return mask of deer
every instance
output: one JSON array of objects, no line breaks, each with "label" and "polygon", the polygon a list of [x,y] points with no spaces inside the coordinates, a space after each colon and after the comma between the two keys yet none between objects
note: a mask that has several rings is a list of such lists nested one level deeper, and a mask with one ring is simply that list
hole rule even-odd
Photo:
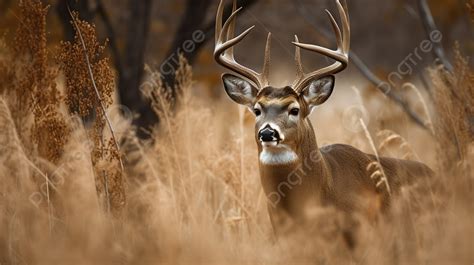
[{"label": "deer", "polygon": [[[255,26],[250,27],[237,36],[234,35],[236,16],[243,8],[237,8],[234,0],[231,15],[223,22],[224,0],[221,0],[216,14],[214,59],[217,63],[238,75],[227,73],[222,75],[223,85],[226,93],[232,101],[248,108],[255,115],[255,138],[258,148],[258,161],[261,184],[266,195],[269,214],[272,225],[277,234],[284,220],[290,219],[294,223],[308,222],[308,208],[331,206],[348,214],[358,212],[372,218],[385,211],[390,205],[391,197],[398,193],[402,186],[412,183],[418,178],[430,176],[434,173],[428,166],[420,162],[379,156],[365,153],[347,144],[334,144],[319,148],[309,116],[319,106],[329,99],[335,86],[335,75],[347,68],[349,61],[350,39],[350,26],[347,5],[335,0],[341,23],[341,28],[330,11],[326,11],[335,34],[337,46],[337,50],[300,42],[296,34],[294,39],[295,51],[296,77],[292,84],[281,87],[270,86],[269,80],[271,33],[268,33],[264,54],[264,61],[261,74],[238,63],[234,56],[234,47],[246,37]],[[306,73],[303,68],[300,49],[323,55],[335,61],[328,66]]]}]

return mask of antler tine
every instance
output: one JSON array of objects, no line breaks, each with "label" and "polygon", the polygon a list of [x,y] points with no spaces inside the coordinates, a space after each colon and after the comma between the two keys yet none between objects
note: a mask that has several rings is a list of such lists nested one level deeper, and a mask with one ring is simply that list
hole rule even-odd
[{"label": "antler tine", "polygon": [[271,44],[271,33],[269,32],[267,36],[266,46],[265,47],[264,62],[262,70],[261,78],[262,82],[262,86],[268,86],[269,82],[268,78],[269,76],[269,71],[271,60],[270,62],[271,56],[271,50],[270,52]]},{"label": "antler tine", "polygon": [[224,6],[223,1],[220,1],[220,2],[218,6],[218,10],[216,15],[215,34],[215,42],[216,44],[219,43],[220,39],[220,33],[222,32],[222,28],[223,12]]},{"label": "antler tine", "polygon": [[332,14],[331,14],[329,10],[326,9],[325,11],[327,14],[331,22],[331,24],[336,35],[337,46],[339,47],[343,47],[342,39],[343,39],[341,31],[335,19]]},{"label": "antler tine", "polygon": [[[301,60],[301,52],[299,47],[295,45],[295,56],[296,74],[296,79],[294,83],[293,82],[293,87],[295,87],[299,81],[300,80],[303,78],[304,78],[304,71],[303,66]],[[299,40],[296,34],[295,37],[295,42],[299,44]]]},{"label": "antler tine", "polygon": [[[234,37],[235,27],[235,19],[233,19],[229,27],[229,29],[227,33],[227,39],[230,39]],[[236,12],[237,8],[237,1],[235,0],[233,0],[232,9],[232,13]],[[226,53],[233,58],[234,58],[233,51],[233,46],[231,46],[227,51]]]},{"label": "antler tine", "polygon": [[351,39],[350,32],[350,22],[348,9],[346,0],[343,0],[343,5],[337,0],[337,4],[339,12],[342,22],[343,26],[344,42],[344,51],[347,55],[348,54],[350,49],[350,37]]},{"label": "antler tine", "polygon": [[[300,43],[297,38],[293,43],[296,47],[297,69],[297,77],[294,84],[294,89],[299,93],[311,79],[326,75],[338,73],[346,68],[350,57],[348,55],[350,47],[350,26],[347,11],[347,6],[343,7],[340,2],[336,0],[336,3],[341,21],[342,27],[342,34],[340,28],[333,16],[330,12],[326,10],[327,13],[336,36],[336,42],[338,47],[335,51],[327,48],[315,45]],[[328,56],[336,61],[331,65],[307,74],[301,73],[300,72],[302,68],[301,65],[300,53],[299,48],[301,48]]]},{"label": "antler tine", "polygon": [[270,54],[271,34],[268,35],[265,51],[265,55],[263,69],[262,73],[260,74],[249,68],[243,66],[234,59],[233,47],[243,39],[256,26],[252,26],[236,37],[234,37],[235,22],[236,16],[242,8],[236,9],[236,0],[233,1],[233,6],[232,13],[222,26],[224,7],[224,0],[221,0],[218,7],[216,18],[216,31],[214,57],[219,64],[237,73],[248,79],[255,84],[258,89],[260,89],[268,85],[268,80],[270,61]]},{"label": "antler tine", "polygon": [[350,21],[349,13],[348,11],[347,2],[346,0],[342,0],[342,5],[344,9],[347,20]]}]

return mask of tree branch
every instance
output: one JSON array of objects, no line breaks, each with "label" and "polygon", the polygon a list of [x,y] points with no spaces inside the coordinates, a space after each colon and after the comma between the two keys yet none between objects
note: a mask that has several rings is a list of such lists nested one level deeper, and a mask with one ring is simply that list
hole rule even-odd
[{"label": "tree branch", "polygon": [[[385,82],[378,78],[354,51],[351,49],[349,53],[349,58],[352,63],[367,80],[368,80],[380,91],[384,94],[391,100],[402,108],[406,114],[410,117],[411,120],[421,127],[429,131],[430,131],[423,120],[411,107],[402,97],[395,93],[393,89],[385,89],[384,86]],[[320,26],[316,24],[312,17],[309,13],[309,9],[302,4],[300,0],[293,1],[294,2],[298,11],[309,24],[321,35],[327,40],[331,39],[331,35],[329,31],[320,27]]]},{"label": "tree branch", "polygon": [[144,71],[145,53],[149,32],[152,5],[154,1],[150,0],[128,0],[128,9],[129,14],[128,23],[126,31],[125,48],[122,59],[122,72],[119,77],[119,82],[118,86],[120,99],[121,103],[134,113],[138,113],[139,117],[133,120],[133,125],[137,127],[137,135],[141,138],[145,138],[150,137],[146,131],[151,126],[158,122],[158,118],[152,110],[148,101],[143,98],[140,87]]},{"label": "tree branch", "polygon": [[[430,34],[433,32],[438,31],[430,10],[429,6],[425,0],[418,0],[419,14],[428,39],[430,39]],[[452,73],[453,69],[452,65],[449,61],[443,48],[441,42],[433,42],[433,52],[436,58],[438,58],[448,71]]]}]

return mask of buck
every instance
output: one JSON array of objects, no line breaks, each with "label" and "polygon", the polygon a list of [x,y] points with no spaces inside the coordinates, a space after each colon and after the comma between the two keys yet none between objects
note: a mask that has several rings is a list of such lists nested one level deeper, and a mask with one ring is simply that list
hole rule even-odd
[{"label": "buck", "polygon": [[[297,77],[291,86],[275,87],[269,85],[270,47],[271,33],[268,34],[265,50],[263,69],[260,74],[236,62],[232,48],[243,39],[254,27],[253,25],[235,38],[234,33],[236,15],[242,8],[237,9],[234,0],[232,12],[228,19],[223,24],[223,0],[221,0],[217,13],[214,57],[219,64],[240,75],[226,74],[222,76],[225,91],[234,102],[247,106],[256,116],[255,137],[258,147],[259,167],[262,186],[269,200],[268,207],[273,226],[277,232],[282,219],[292,219],[295,223],[308,221],[308,211],[311,207],[332,206],[347,213],[358,211],[366,214],[370,217],[384,211],[389,205],[391,196],[399,191],[402,185],[410,183],[418,177],[433,174],[425,164],[413,161],[381,157],[365,153],[349,145],[339,144],[318,148],[314,130],[308,117],[316,107],[326,102],[331,95],[335,84],[335,75],[347,67],[349,59],[348,55],[350,46],[350,25],[346,6],[335,0],[342,25],[342,31],[332,14],[326,10],[335,33],[338,48],[334,50],[310,44],[301,43],[295,35],[295,57]],[[304,73],[301,59],[300,48],[327,56],[335,62],[321,69],[308,73]]]}]

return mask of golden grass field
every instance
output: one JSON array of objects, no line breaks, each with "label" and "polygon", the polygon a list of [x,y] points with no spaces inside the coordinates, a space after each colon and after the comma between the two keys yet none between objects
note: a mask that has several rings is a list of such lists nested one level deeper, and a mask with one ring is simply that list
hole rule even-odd
[{"label": "golden grass field", "polygon": [[[412,99],[432,133],[413,125],[399,108],[374,89],[351,89],[353,84],[341,82],[336,87],[336,95],[312,117],[320,146],[330,143],[347,143],[372,154],[371,140],[382,155],[419,160],[427,164],[437,173],[429,185],[415,185],[404,189],[394,200],[389,214],[379,217],[377,223],[369,223],[356,215],[357,247],[349,251],[342,240],[341,227],[345,221],[339,212],[331,208],[315,209],[313,215],[318,228],[317,233],[300,232],[275,240],[267,212],[266,199],[260,184],[252,116],[225,98],[209,100],[197,92],[203,85],[193,81],[192,70],[183,60],[177,75],[178,100],[172,104],[156,73],[150,73],[143,89],[161,120],[160,126],[151,132],[152,140],[139,141],[130,126],[130,116],[118,114],[122,108],[115,103],[113,74],[102,54],[104,48],[97,43],[92,25],[78,22],[90,50],[93,75],[115,133],[113,138],[92,86],[87,64],[83,61],[80,43],[62,43],[57,56],[47,53],[46,46],[43,9],[26,1],[22,9],[23,27],[19,27],[13,44],[3,43],[0,56],[0,265],[29,264],[383,264],[471,265],[474,261],[474,219],[473,166],[474,150],[472,129],[474,74],[463,56],[456,49],[453,75],[434,65],[429,71],[433,85],[431,96],[408,85],[404,94]],[[97,114],[95,121],[86,126],[80,121],[93,108]],[[360,111],[369,131],[362,130],[357,115]],[[70,106],[80,109],[75,116],[67,113]]]}]

